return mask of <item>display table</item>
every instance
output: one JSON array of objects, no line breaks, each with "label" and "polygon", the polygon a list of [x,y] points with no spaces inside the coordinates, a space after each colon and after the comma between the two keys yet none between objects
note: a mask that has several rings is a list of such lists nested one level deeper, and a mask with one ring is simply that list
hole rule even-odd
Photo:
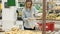
[{"label": "display table", "polygon": [[16,31],[18,32],[15,31],[12,33],[12,31],[6,32],[3,34],[9,34],[7,33],[12,34],[41,34],[43,33],[40,31],[33,31],[25,30],[23,31]]}]

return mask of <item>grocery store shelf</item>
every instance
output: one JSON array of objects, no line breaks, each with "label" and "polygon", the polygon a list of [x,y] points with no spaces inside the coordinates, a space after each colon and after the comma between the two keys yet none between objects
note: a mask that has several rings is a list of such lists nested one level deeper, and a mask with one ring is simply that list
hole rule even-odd
[{"label": "grocery store shelf", "polygon": [[[48,20],[59,21],[60,21],[60,20],[52,19],[45,19]],[[35,19],[38,20],[43,20],[41,19]]]},{"label": "grocery store shelf", "polygon": [[4,30],[0,30],[0,32],[6,32]]},{"label": "grocery store shelf", "polygon": [[53,10],[60,10],[60,6],[56,6],[51,9]]}]

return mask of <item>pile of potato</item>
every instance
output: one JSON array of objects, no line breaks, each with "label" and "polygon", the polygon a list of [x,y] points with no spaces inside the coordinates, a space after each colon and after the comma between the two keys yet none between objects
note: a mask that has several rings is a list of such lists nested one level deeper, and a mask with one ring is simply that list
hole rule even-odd
[{"label": "pile of potato", "polygon": [[56,19],[56,16],[58,15],[54,14],[50,14],[46,16],[46,19]]},{"label": "pile of potato", "polygon": [[53,6],[53,10],[60,10],[60,6],[55,6],[54,8]]},{"label": "pile of potato", "polygon": [[55,20],[60,20],[60,16],[55,18],[57,19]]},{"label": "pile of potato", "polygon": [[31,30],[21,30],[18,28],[12,28],[11,31],[5,32],[3,33],[6,34],[42,34],[42,32],[38,31],[40,32],[29,31]]}]

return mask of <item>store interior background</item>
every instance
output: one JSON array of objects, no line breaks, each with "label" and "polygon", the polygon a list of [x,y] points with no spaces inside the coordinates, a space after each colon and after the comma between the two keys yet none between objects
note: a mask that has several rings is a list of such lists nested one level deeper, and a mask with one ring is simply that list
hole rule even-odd
[{"label": "store interior background", "polygon": [[[3,8],[0,8],[0,11],[1,13],[0,13],[0,17],[1,19],[0,19],[0,28],[2,28],[4,31],[9,31],[12,27],[16,26],[19,27],[22,26],[21,28],[22,28],[22,30],[25,30],[23,29],[23,22],[21,18],[22,15],[21,15],[21,13],[24,6],[24,2],[25,2],[25,0],[15,0],[16,1],[14,6],[10,6],[8,7],[6,2],[7,2],[7,0],[0,0],[0,5],[2,5],[1,7]],[[47,6],[46,7],[48,8],[46,9],[46,14],[47,16],[46,16],[46,19],[47,19],[46,22],[55,22],[54,29],[57,29],[58,31],[60,31],[60,0],[47,0],[46,2],[48,3],[46,3]],[[37,22],[39,22],[42,23],[42,19],[41,18],[42,18],[42,11],[43,11],[43,8],[42,8],[43,6],[42,0],[33,0],[33,5],[37,9],[38,12],[37,17],[38,17],[38,19]],[[2,11],[2,12],[1,12]],[[56,17],[57,16],[57,17]]]}]

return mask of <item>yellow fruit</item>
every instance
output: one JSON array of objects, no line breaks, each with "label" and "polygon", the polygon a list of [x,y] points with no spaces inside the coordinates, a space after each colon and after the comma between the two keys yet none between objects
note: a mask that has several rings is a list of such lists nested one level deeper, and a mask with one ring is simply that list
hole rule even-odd
[{"label": "yellow fruit", "polygon": [[55,20],[60,20],[60,16],[55,18],[57,19]]},{"label": "yellow fruit", "polygon": [[19,31],[20,30],[19,27],[15,27],[11,28],[11,31]]},{"label": "yellow fruit", "polygon": [[0,11],[2,8],[2,4],[0,2]]},{"label": "yellow fruit", "polygon": [[5,32],[5,34],[12,34],[12,32]]},{"label": "yellow fruit", "polygon": [[19,14],[19,16],[22,16],[22,11],[20,11]]}]

